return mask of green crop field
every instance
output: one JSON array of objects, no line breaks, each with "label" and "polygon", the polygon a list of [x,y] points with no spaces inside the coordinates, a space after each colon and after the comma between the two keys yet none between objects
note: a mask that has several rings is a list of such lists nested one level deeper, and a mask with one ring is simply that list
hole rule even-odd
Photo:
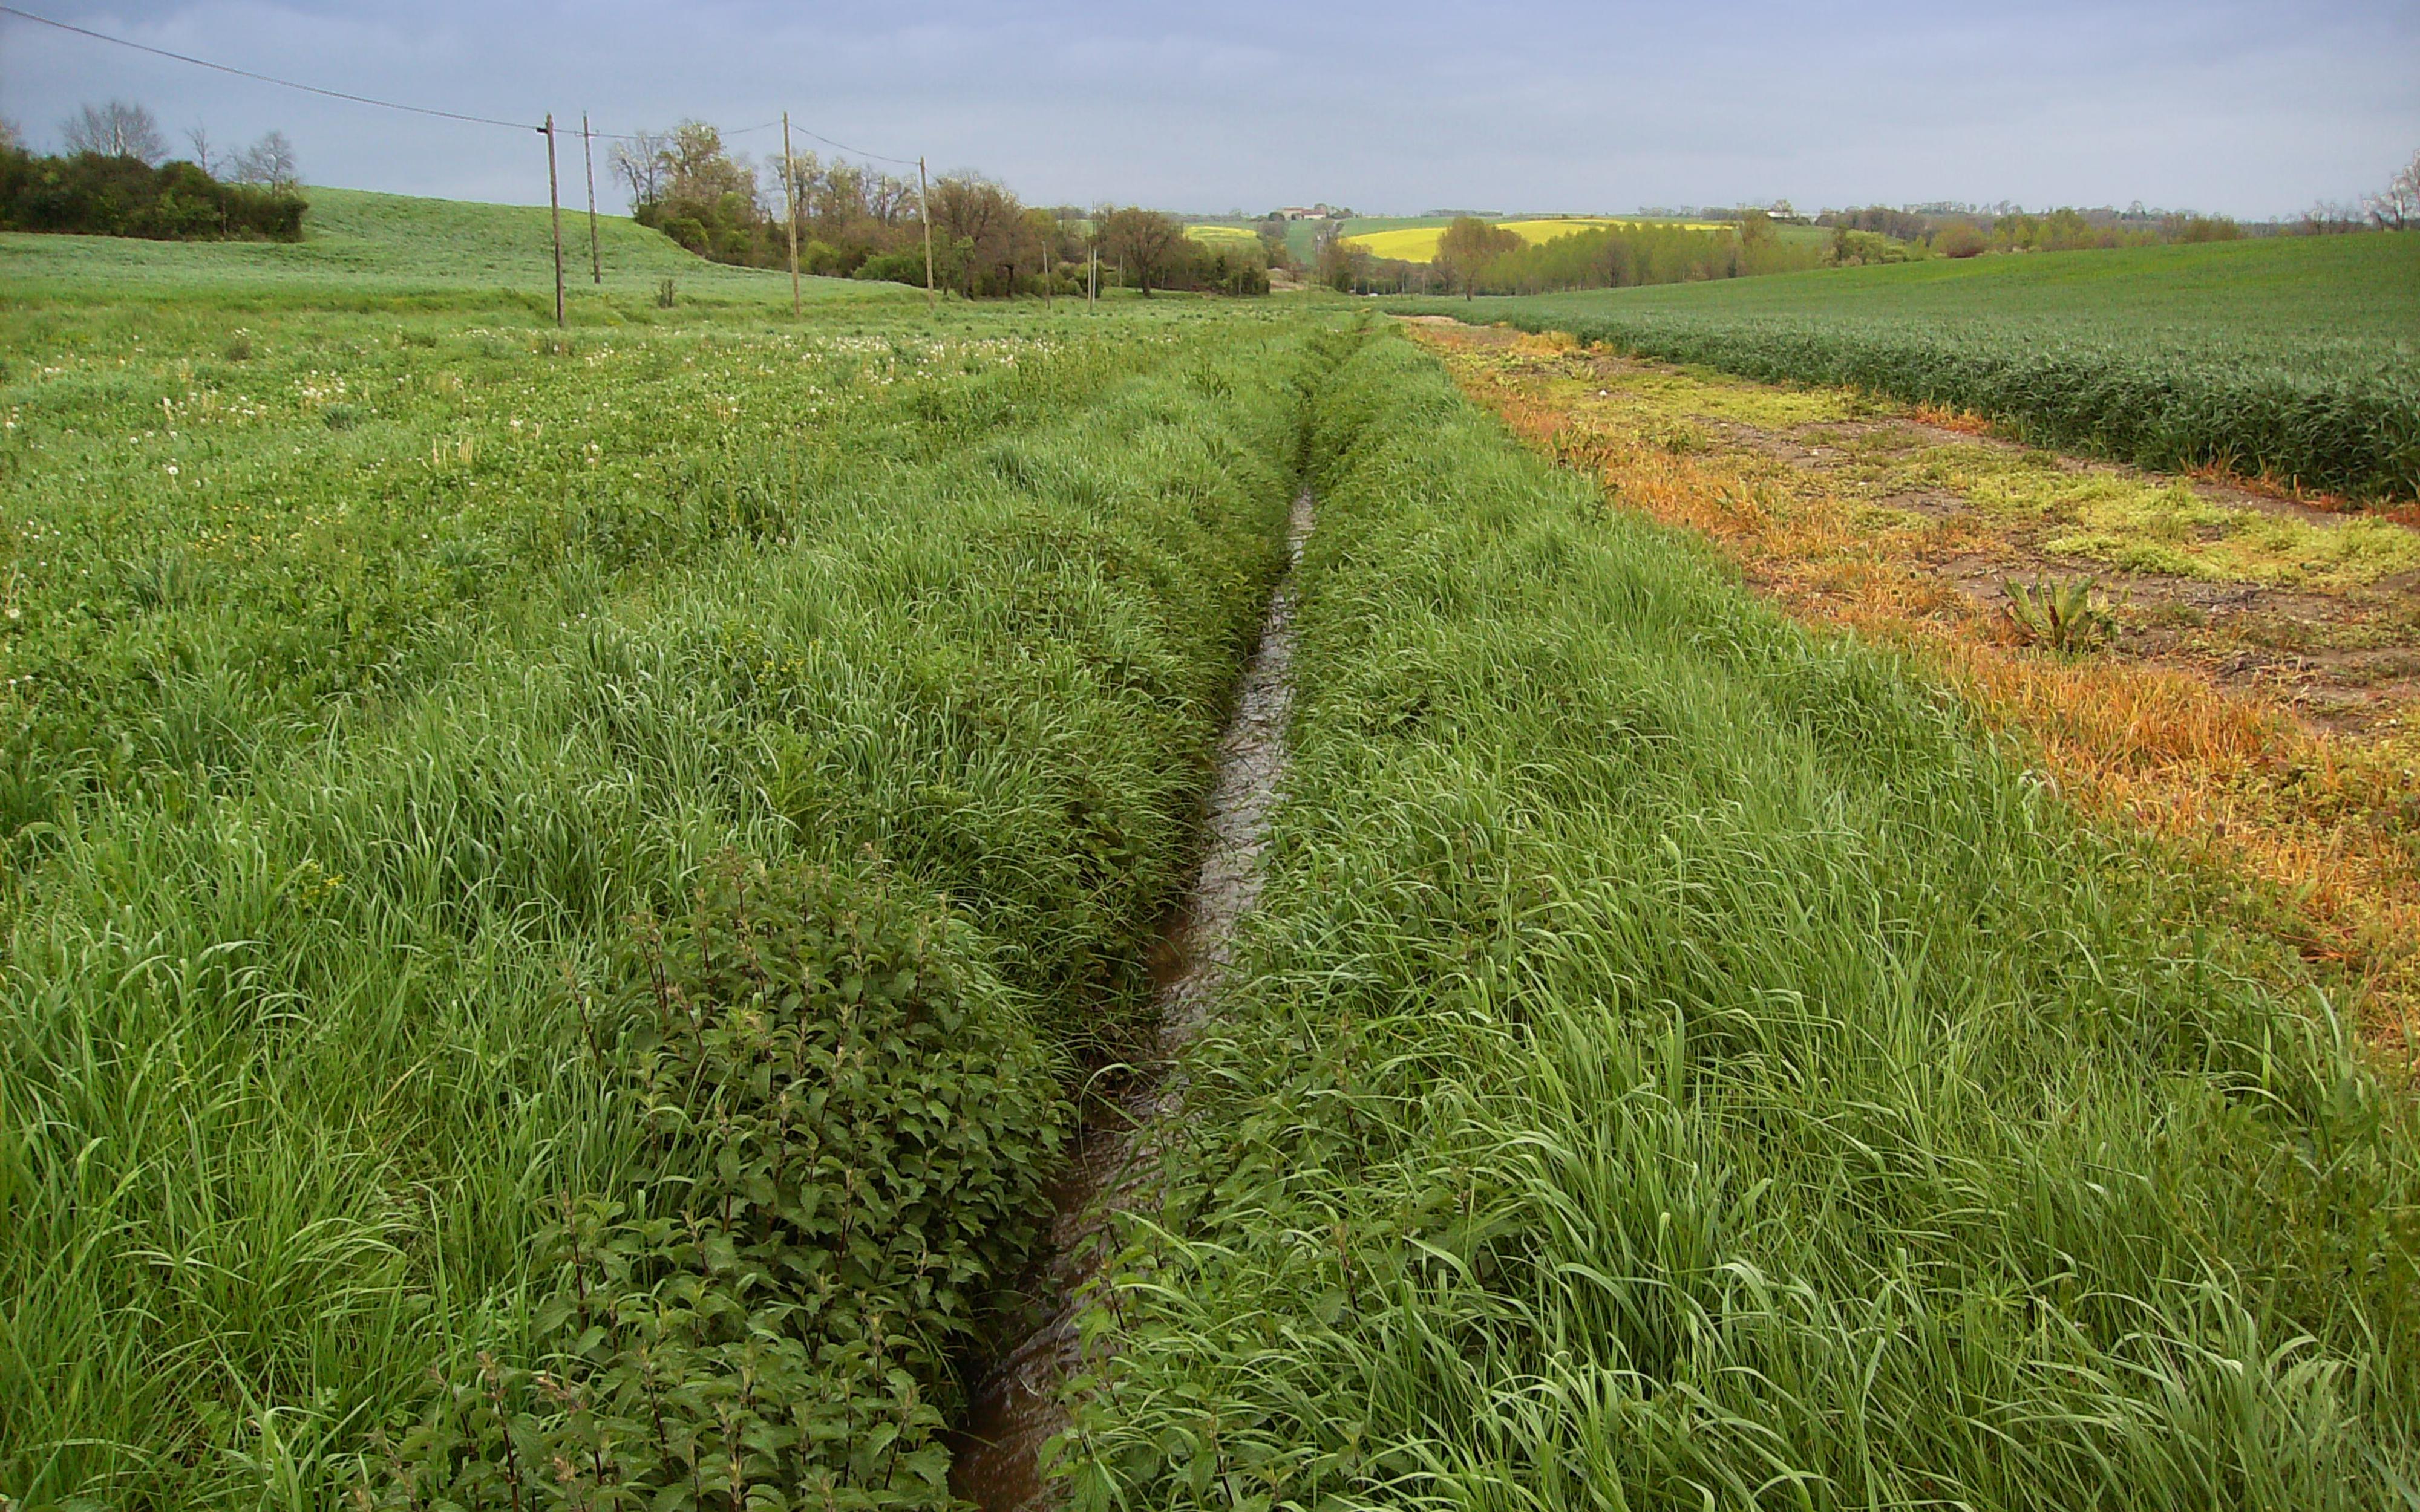
[{"label": "green crop field", "polygon": [[[116,238],[0,234],[0,300],[19,308],[170,297],[221,307],[298,301],[310,306],[399,307],[418,298],[458,310],[472,294],[529,313],[551,313],[553,283],[550,217],[547,208],[492,206],[313,187],[302,243],[163,243]],[[675,297],[728,304],[787,305],[791,290],[787,274],[713,264],[690,255],[661,234],[617,215],[597,218],[602,284],[592,282],[587,217],[566,210],[564,223],[568,312],[576,323],[602,323],[651,311],[663,279],[675,279]],[[808,298],[893,301],[922,296],[900,285],[814,277],[803,282]]]},{"label": "green crop field", "polygon": [[1901,399],[1979,412],[2042,444],[2088,450],[2161,469],[2213,465],[2363,499],[2420,494],[2420,237],[2375,234],[2011,256],[1838,270],[1702,285],[1460,302],[1408,301],[1390,306],[1572,333],[1641,355],[1709,365],[1765,379],[1854,385]]},{"label": "green crop field", "polygon": [[569,332],[553,329],[543,212],[316,192],[311,239],[295,248],[0,237],[0,1503],[31,1508],[957,1508],[945,1482],[972,1374],[1046,1229],[1086,1088],[1143,1046],[1165,925],[1189,883],[1218,742],[1307,486],[1319,515],[1302,564],[1289,774],[1230,990],[1182,1067],[1185,1109],[1094,1323],[1119,1330],[1059,1458],[1084,1506],[2390,1507],[2420,1481],[2420,1130],[2299,961],[2233,931],[2163,852],[2095,838],[1947,694],[1895,660],[1792,628],[1687,539],[1606,510],[1593,486],[1520,451],[1406,340],[1339,300],[969,303],[828,281],[799,320],[783,276],[712,269],[623,224]]}]

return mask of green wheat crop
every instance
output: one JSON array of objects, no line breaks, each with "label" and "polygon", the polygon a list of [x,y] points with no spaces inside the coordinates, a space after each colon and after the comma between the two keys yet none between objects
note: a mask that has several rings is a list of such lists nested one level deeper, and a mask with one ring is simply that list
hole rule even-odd
[{"label": "green wheat crop", "polygon": [[1570,333],[1643,356],[1712,366],[1767,380],[1851,385],[1906,401],[1981,413],[2034,444],[2085,450],[2164,471],[2211,466],[2364,500],[2420,495],[2420,236],[2381,234],[1929,261],[1697,285],[1481,301],[1400,301],[1400,307]]}]

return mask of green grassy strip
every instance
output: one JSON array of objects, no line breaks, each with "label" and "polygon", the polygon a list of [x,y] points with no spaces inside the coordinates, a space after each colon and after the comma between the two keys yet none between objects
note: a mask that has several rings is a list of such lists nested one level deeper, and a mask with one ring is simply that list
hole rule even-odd
[{"label": "green grassy strip", "polygon": [[[175,297],[184,308],[255,309],[305,303],[319,309],[389,310],[439,305],[459,311],[470,295],[529,316],[551,319],[553,290],[552,230],[547,208],[460,202],[340,189],[310,188],[301,242],[163,243],[118,238],[0,232],[0,308],[13,301],[50,307],[115,303],[132,294]],[[726,267],[697,257],[659,232],[615,214],[597,217],[597,260],[601,280],[593,281],[586,215],[565,215],[566,291],[574,325],[660,318],[655,301],[665,280],[673,280],[681,308],[702,304],[786,311],[792,295],[787,273]],[[908,305],[922,295],[895,286],[811,276],[803,281],[804,296],[818,304]]]},{"label": "green grassy strip", "polygon": [[2030,443],[2086,451],[2162,471],[2213,465],[2366,501],[2420,496],[2420,358],[2411,336],[2420,319],[2420,236],[2377,235],[2050,255],[1836,270],[1723,284],[1483,301],[1398,301],[1401,308],[1566,332],[1637,355],[1716,367],[1763,380],[1847,385],[1902,400],[1985,414]]},{"label": "green grassy strip", "polygon": [[1593,488],[1517,448],[1404,340],[1373,339],[1320,395],[1312,439],[1321,517],[1304,564],[1294,765],[1229,1002],[1191,1056],[1165,1212],[1138,1230],[1107,1365],[1068,1447],[1083,1505],[1155,1507],[2362,1508],[2411,1505],[2420,1475],[2420,1163],[2407,1104],[2374,1079],[2317,996],[2288,1005],[2256,979],[2292,967],[2192,918],[2191,898],[2153,856],[2097,841],[1977,733],[1958,707],[1881,656],[1798,629],[1749,595],[1698,543],[1604,508]]},{"label": "green grassy strip", "polygon": [[[612,1048],[617,1026],[653,1019],[632,914],[671,913],[724,853],[841,869],[786,888],[817,1009],[874,993],[972,1026],[926,1061],[889,1041],[809,1192],[785,1174],[783,1200],[811,1216],[848,1211],[851,1192],[913,1181],[846,1165],[916,1145],[913,1119],[957,1105],[953,1056],[997,1044],[1003,1066],[1053,1065],[1142,1002],[1147,942],[1187,854],[1209,748],[1274,569],[1295,439],[1294,336],[1268,324],[1145,319],[1050,332],[1049,351],[961,332],[965,376],[871,390],[824,426],[737,424],[626,488],[572,467],[489,466],[429,523],[451,545],[432,554],[371,468],[331,468],[312,507],[354,520],[350,532],[297,518],[256,551],[192,559],[212,591],[145,594],[101,568],[202,537],[248,487],[175,525],[176,492],[155,482],[131,538],[84,515],[75,429],[116,429],[74,407],[157,401],[99,379],[20,453],[22,499],[59,510],[39,541],[107,580],[44,567],[23,625],[49,615],[44,681],[144,716],[32,817],[8,896],[0,1024],[0,1489],[30,1506],[79,1495],[126,1508],[334,1504],[379,1426],[409,1417],[442,1382],[479,1385],[474,1351],[535,1365],[557,1281],[539,1241],[569,1198],[623,1196],[685,1142],[642,1125],[697,1087],[634,1099]],[[922,1313],[891,1316],[892,1362],[830,1366],[896,1395],[900,1359],[923,1362],[922,1398],[944,1403],[952,1383],[935,1372],[998,1258],[962,1234]],[[376,593],[375,557],[405,589],[404,612],[359,622],[286,612],[323,548],[351,564],[323,594]],[[846,373],[768,360],[729,372],[714,390],[809,411]],[[311,434],[351,440],[307,412],[215,444],[210,469],[270,468]],[[632,397],[609,364],[517,378],[577,407]],[[1025,1092],[995,1111],[1001,1150],[1046,1147],[1059,1104]],[[921,1231],[1034,1205],[1039,1161]],[[751,1060],[744,1000],[672,1005],[733,1026],[721,1064]],[[283,656],[340,671],[298,696],[272,673]],[[665,375],[711,343],[625,353]],[[344,695],[393,651],[412,674]],[[714,394],[687,393],[658,420],[683,428]],[[694,967],[692,993],[723,992],[718,956]]]}]

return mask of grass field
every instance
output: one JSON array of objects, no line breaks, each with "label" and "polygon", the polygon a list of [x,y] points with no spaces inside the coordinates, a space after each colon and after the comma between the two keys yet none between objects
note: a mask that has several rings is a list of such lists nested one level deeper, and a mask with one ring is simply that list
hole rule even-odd
[{"label": "grass field", "polygon": [[[301,243],[163,243],[130,239],[0,234],[0,300],[18,309],[171,296],[224,308],[297,301],[312,307],[403,308],[417,301],[458,312],[473,295],[504,310],[551,315],[553,269],[549,211],[541,208],[484,205],[313,187]],[[732,305],[786,306],[791,292],[787,274],[714,264],[689,254],[661,234],[619,215],[597,218],[604,283],[592,283],[586,215],[566,212],[564,222],[569,317],[582,325],[652,318],[662,280],[674,279],[676,298]],[[922,297],[899,285],[811,277],[802,285],[809,299],[875,302]]]},{"label": "grass field", "polygon": [[1749,598],[1699,544],[1605,505],[1595,486],[1518,449],[1404,341],[1379,339],[1354,354],[1315,396],[1311,471],[1322,514],[1301,573],[1295,764],[1233,1002],[1188,1064],[1188,1118],[1164,1209],[1137,1226],[1118,1337],[1078,1437],[1082,1506],[2340,1508],[2401,1506],[2420,1467],[2420,1310],[2412,1305],[2420,1167],[2407,1103],[2375,1080],[2319,1000],[2283,1001],[2260,981],[2281,964],[2210,924],[2155,852],[2086,837],[1947,700],[1887,657],[1804,633]]},{"label": "grass field", "polygon": [[[1409,341],[1327,301],[946,305],[850,284],[792,318],[785,278],[707,268],[623,227],[627,263],[561,333],[531,212],[330,193],[301,249],[0,243],[0,1496],[27,1508],[948,1508],[949,1427],[996,1296],[1040,1242],[1087,1076],[1133,1055],[1229,701],[1279,570],[1289,501],[1312,486],[1288,775],[1234,989],[1180,1069],[1187,1111],[1117,1286],[1119,1342],[1062,1456],[1084,1505],[1301,1507],[2393,1506],[2420,1480],[2420,1173],[2407,1089],[2371,1070],[2321,976],[2226,911],[2156,838],[2101,835],[1931,668],[1793,626],[1708,549],[1524,449]],[[2176,548],[2348,582],[2378,563],[2317,540],[2216,533]],[[1849,401],[1741,389],[1733,406]]]},{"label": "grass field", "polygon": [[2294,487],[2366,499],[2412,499],[2420,486],[2420,237],[2375,234],[2013,256],[1839,270],[1713,284],[1487,301],[1472,308],[1447,301],[1404,301],[1393,307],[1568,332],[1641,355],[1714,366],[1760,378],[1851,385],[1908,401],[1985,415],[2022,439],[2169,470],[2212,465]]},{"label": "grass field", "polygon": [[[462,302],[358,313],[335,274],[276,282],[263,309],[251,266],[217,283],[222,249],[144,249],[132,270],[57,248],[89,280],[74,301],[11,296],[0,317],[0,569],[7,977],[0,1015],[0,1489],[17,1504],[166,1507],[332,1504],[383,1431],[421,1486],[478,1502],[494,1450],[445,1404],[494,1389],[528,1453],[569,1431],[527,1372],[564,1354],[548,1320],[566,1254],[599,1255],[618,1319],[597,1372],[638,1350],[682,1392],[697,1434],[739,1423],[717,1382],[755,1381],[814,1431],[769,1486],[829,1473],[854,1494],[936,1496],[954,1344],[1023,1242],[1064,1115],[1060,1078],[1135,1013],[1224,700],[1274,566],[1292,451],[1289,330],[1176,302],[1096,324],[970,314],[934,323],[848,301],[809,331],[757,302],[690,305],[565,339],[470,280]],[[817,1115],[748,1100],[768,1058],[748,1023],[833,1057]],[[798,1120],[815,1155],[766,1169],[670,1119]],[[692,940],[757,951],[804,996],[744,1004]],[[722,1242],[815,1292],[761,1301],[715,1257]],[[674,1319],[664,1288],[737,1305],[744,1328]],[[414,288],[453,259],[425,246],[372,287]],[[519,218],[462,213],[486,228],[463,247],[511,246]],[[614,1477],[660,1482],[696,1433]],[[718,1019],[661,1020],[648,980]],[[723,1219],[711,1243],[676,1222],[702,1208]]]}]

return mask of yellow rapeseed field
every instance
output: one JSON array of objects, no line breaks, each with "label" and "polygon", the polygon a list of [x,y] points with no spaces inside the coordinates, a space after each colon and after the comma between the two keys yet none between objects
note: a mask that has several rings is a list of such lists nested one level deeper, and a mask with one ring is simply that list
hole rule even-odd
[{"label": "yellow rapeseed field", "polygon": [[[1346,244],[1365,250],[1375,257],[1423,263],[1434,259],[1445,227],[1430,226],[1371,232],[1345,239]],[[1528,243],[1540,243],[1557,237],[1606,226],[1656,224],[1632,218],[1571,216],[1494,223],[1519,235]],[[1714,223],[1685,223],[1685,229],[1704,231],[1722,228]]]}]

